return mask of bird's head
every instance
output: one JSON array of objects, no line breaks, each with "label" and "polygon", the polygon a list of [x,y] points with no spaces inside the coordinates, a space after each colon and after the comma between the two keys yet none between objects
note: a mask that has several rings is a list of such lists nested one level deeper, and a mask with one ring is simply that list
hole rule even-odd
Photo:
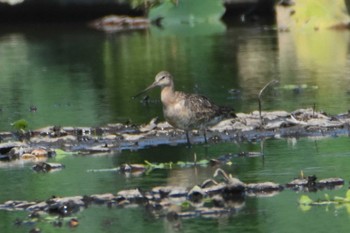
[{"label": "bird's head", "polygon": [[134,98],[141,95],[142,94],[156,87],[161,87],[161,88],[169,86],[173,86],[173,78],[171,74],[169,72],[165,71],[161,71],[156,75],[155,80],[152,84],[142,91],[136,95],[135,94]]},{"label": "bird's head", "polygon": [[169,86],[173,85],[173,78],[171,74],[169,72],[165,71],[161,71],[156,75],[155,80],[151,86],[150,87],[152,88],[157,86],[162,87]]}]

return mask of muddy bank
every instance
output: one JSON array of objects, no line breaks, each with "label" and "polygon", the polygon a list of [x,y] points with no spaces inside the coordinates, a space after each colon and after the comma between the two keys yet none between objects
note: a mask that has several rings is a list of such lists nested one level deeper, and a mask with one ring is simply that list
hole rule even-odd
[{"label": "muddy bank", "polygon": [[[71,127],[51,126],[31,131],[3,132],[0,133],[0,160],[12,160],[24,157],[28,158],[33,157],[49,157],[54,155],[54,150],[59,149],[68,152],[87,153],[107,153],[115,151],[130,150],[137,150],[152,146],[165,145],[178,145],[186,143],[186,137],[183,131],[175,129],[165,122],[159,122],[156,118],[151,120],[148,124],[143,125],[121,124],[122,123],[111,124],[101,127]],[[263,112],[261,118],[257,112],[247,114],[243,113],[238,113],[237,118],[229,119],[223,121],[208,130],[207,135],[209,144],[225,142],[229,142],[260,141],[266,139],[295,138],[306,137],[348,136],[350,133],[349,128],[350,114],[340,114],[332,116],[309,109],[300,109],[290,113],[283,111]],[[191,144],[197,144],[204,143],[203,133],[195,130],[190,133]]]}]

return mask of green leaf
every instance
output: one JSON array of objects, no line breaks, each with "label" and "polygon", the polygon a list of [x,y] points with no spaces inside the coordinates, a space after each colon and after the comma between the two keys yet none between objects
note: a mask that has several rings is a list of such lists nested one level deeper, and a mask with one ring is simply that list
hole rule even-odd
[{"label": "green leaf", "polygon": [[27,120],[21,119],[16,121],[12,123],[11,122],[11,126],[12,126],[17,130],[24,130],[28,128],[28,122],[26,121]]},{"label": "green leaf", "polygon": [[302,205],[310,205],[314,202],[313,201],[310,197],[306,195],[302,195],[299,200],[299,204]]},{"label": "green leaf", "polygon": [[191,207],[191,203],[190,202],[186,200],[187,201],[185,201],[181,203],[181,207],[184,209],[189,209]]},{"label": "green leaf", "polygon": [[171,166],[167,163],[162,163],[158,164],[154,163],[150,163],[150,162],[146,160],[144,161],[145,163],[149,168],[150,169],[163,169],[167,167],[165,166]]},{"label": "green leaf", "polygon": [[350,200],[350,188],[346,193],[345,198],[346,196],[346,199]]},{"label": "green leaf", "polygon": [[330,201],[330,198],[329,194],[326,193],[324,194],[326,201]]},{"label": "green leaf", "polygon": [[144,161],[146,165],[147,165],[149,169],[154,169],[158,166],[157,165],[146,160]]},{"label": "green leaf", "polygon": [[225,163],[227,164],[225,165],[231,166],[233,163],[231,161],[229,161]]}]

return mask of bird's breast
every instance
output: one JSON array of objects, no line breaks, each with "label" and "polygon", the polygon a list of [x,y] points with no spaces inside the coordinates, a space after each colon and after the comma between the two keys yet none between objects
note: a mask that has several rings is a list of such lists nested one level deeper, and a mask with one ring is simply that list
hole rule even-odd
[{"label": "bird's breast", "polygon": [[185,107],[184,101],[178,101],[171,104],[165,105],[163,105],[163,110],[164,116],[168,123],[172,125],[174,127],[186,130],[190,128],[191,128],[191,124],[192,116],[191,111]]}]

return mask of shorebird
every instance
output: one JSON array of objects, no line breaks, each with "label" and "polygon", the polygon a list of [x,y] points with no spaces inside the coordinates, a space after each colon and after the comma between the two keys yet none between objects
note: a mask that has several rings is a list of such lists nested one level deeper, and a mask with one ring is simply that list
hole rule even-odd
[{"label": "shorebird", "polygon": [[216,124],[226,118],[237,117],[231,108],[218,106],[212,102],[206,97],[201,95],[186,93],[179,91],[175,91],[173,77],[168,71],[162,71],[157,74],[153,83],[134,97],[136,97],[156,87],[161,87],[161,99],[163,106],[163,112],[165,120],[171,125],[176,128],[185,130],[187,142],[190,146],[189,131],[193,129],[200,129],[204,134],[205,143],[207,143],[206,132],[207,128]]}]

